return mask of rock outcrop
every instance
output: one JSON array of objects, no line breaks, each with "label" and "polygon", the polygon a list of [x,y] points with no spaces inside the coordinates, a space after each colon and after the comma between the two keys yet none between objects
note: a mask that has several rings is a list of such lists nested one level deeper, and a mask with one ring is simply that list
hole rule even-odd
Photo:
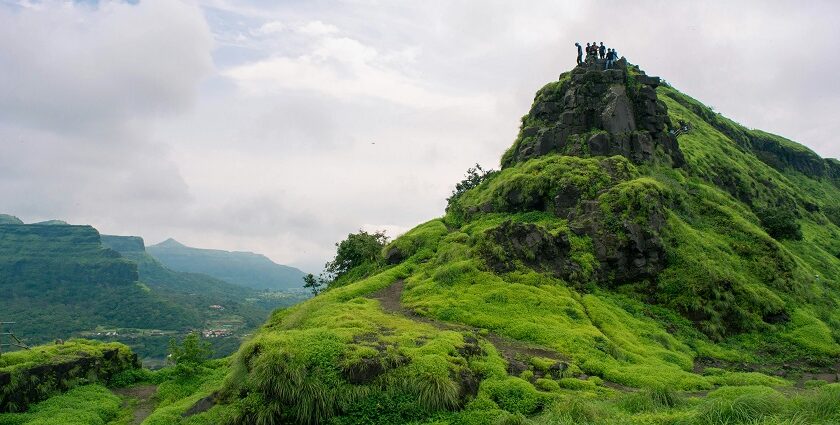
[{"label": "rock outcrop", "polygon": [[684,159],[676,140],[669,131],[672,126],[664,103],[657,99],[656,88],[660,83],[659,78],[648,76],[636,67],[628,67],[626,60],[620,59],[612,69],[604,70],[601,62],[581,65],[570,72],[562,75],[559,81],[549,84],[538,92],[529,114],[523,118],[522,128],[515,145],[503,156],[502,168],[539,156],[553,152],[577,156],[603,156],[622,155],[637,163],[653,162],[669,164],[678,167],[684,164]]},{"label": "rock outcrop", "polygon": [[[116,374],[122,371],[141,367],[136,354],[132,353],[125,345],[115,343],[103,344],[101,350],[81,351],[70,354],[63,354],[43,361],[24,364],[19,367],[8,367],[7,370],[0,369],[0,412],[24,411],[31,404],[47,398],[58,392],[66,391],[78,385],[89,383],[106,383]],[[40,346],[32,349],[39,350]]]}]

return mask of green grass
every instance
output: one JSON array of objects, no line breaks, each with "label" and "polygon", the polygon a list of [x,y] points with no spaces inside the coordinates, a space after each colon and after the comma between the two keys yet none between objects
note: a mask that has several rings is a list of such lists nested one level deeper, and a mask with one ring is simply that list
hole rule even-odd
[{"label": "green grass", "polygon": [[130,356],[131,352],[128,347],[120,343],[108,343],[97,341],[81,339],[72,339],[60,344],[53,344],[37,346],[30,349],[4,353],[0,357],[0,372],[13,372],[20,369],[50,363],[58,363],[78,359],[82,357],[102,357],[105,351],[116,350],[124,357]]},{"label": "green grass", "polygon": [[130,419],[130,410],[123,407],[123,401],[104,387],[99,385],[87,385],[72,389],[64,394],[56,396],[34,405],[25,413],[14,413],[0,414],[0,425],[115,425],[128,424]]},{"label": "green grass", "polygon": [[5,381],[0,390],[0,408],[6,411],[24,411],[32,404],[78,386],[96,383],[106,383],[112,376],[137,367],[135,357],[129,348],[123,344],[74,339],[61,344],[37,346],[31,349],[3,354],[0,358],[0,378]]}]

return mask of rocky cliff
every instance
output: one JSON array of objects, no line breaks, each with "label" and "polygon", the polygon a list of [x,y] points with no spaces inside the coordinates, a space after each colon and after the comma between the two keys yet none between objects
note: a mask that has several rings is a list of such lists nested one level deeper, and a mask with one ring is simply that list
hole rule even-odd
[{"label": "rocky cliff", "polygon": [[560,77],[559,81],[550,84],[538,91],[530,111],[522,120],[522,128],[515,143],[502,159],[502,168],[550,153],[558,153],[577,156],[604,156],[621,155],[630,159],[635,163],[656,162],[680,167],[685,161],[671,130],[675,128],[669,117],[666,105],[657,98],[656,89],[660,82],[660,78],[648,76],[636,67],[629,67],[623,58],[607,71],[600,62],[581,65]]}]

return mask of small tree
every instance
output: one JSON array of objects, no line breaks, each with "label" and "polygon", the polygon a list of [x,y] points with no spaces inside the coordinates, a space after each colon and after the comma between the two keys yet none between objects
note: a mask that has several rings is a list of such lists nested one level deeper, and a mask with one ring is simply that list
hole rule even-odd
[{"label": "small tree", "polygon": [[477,163],[474,168],[469,168],[466,173],[464,180],[456,184],[456,187],[451,196],[447,200],[447,209],[462,195],[469,190],[476,187],[489,177],[498,172],[494,170],[485,170]]},{"label": "small tree", "polygon": [[168,361],[175,364],[177,371],[182,374],[192,374],[209,359],[212,354],[211,346],[209,342],[201,340],[200,334],[192,332],[184,338],[180,346],[175,338],[170,338],[168,351],[169,355]]},{"label": "small tree", "polygon": [[361,230],[357,233],[348,235],[347,239],[335,244],[337,248],[336,255],[333,260],[325,264],[325,270],[323,276],[320,280],[330,286],[337,280],[352,270],[363,266],[374,267],[380,262],[382,249],[387,244],[389,239],[386,235],[384,231],[378,231],[371,233]]},{"label": "small tree", "polygon": [[310,289],[314,296],[321,292],[322,288],[325,283],[322,278],[316,278],[313,274],[309,273],[303,277],[304,284],[304,288]]}]

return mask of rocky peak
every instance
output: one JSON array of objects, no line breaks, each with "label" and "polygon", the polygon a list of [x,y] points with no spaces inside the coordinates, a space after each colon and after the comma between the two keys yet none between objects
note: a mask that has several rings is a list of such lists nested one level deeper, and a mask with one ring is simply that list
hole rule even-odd
[{"label": "rocky peak", "polygon": [[531,109],[523,119],[519,135],[514,145],[502,158],[502,168],[552,152],[582,157],[623,155],[635,163],[654,162],[680,167],[685,161],[675,138],[669,131],[673,126],[669,118],[665,104],[657,99],[656,87],[661,84],[659,77],[648,76],[636,66],[629,65],[623,57],[615,63],[611,69],[606,69],[603,60],[581,65],[562,75],[558,81],[550,83],[538,91]]},{"label": "rocky peak", "polygon": [[169,238],[155,245],[157,247],[164,247],[173,248],[180,247],[184,247],[186,246],[182,244],[176,240],[172,238]]}]

